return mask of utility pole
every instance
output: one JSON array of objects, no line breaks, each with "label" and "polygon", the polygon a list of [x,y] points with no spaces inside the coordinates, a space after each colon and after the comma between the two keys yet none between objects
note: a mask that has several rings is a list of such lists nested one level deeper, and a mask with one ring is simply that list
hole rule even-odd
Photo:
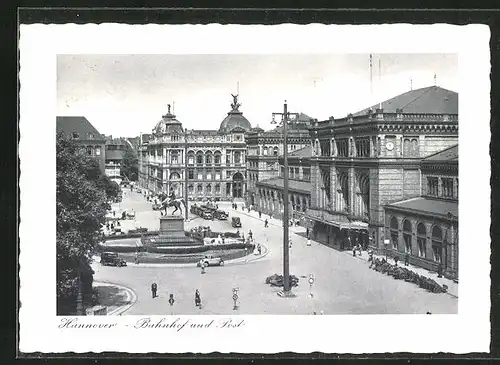
[{"label": "utility pole", "polygon": [[188,205],[188,155],[187,157],[188,151],[187,129],[188,128],[184,128],[184,181],[184,185],[185,207],[185,221],[187,222],[189,218]]},{"label": "utility pole", "polygon": [[283,178],[284,182],[283,197],[284,202],[283,227],[283,247],[284,251],[283,264],[283,277],[284,283],[283,292],[279,292],[278,295],[285,297],[292,297],[296,296],[291,291],[289,273],[289,191],[289,183],[288,179],[289,175],[288,166],[288,123],[291,115],[298,117],[300,113],[292,113],[288,112],[287,103],[285,100],[283,113],[272,113],[273,118],[271,124],[276,124],[275,118],[276,114],[282,117],[283,131],[283,144],[284,166],[284,174]]}]

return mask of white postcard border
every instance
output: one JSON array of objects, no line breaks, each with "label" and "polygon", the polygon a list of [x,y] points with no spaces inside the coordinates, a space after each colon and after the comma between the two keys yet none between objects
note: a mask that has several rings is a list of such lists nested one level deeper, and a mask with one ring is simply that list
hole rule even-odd
[{"label": "white postcard border", "polygon": [[[338,26],[314,25],[247,26],[225,25],[185,25],[173,26],[105,24],[69,25],[22,25],[20,32],[20,141],[19,145],[21,202],[20,223],[20,352],[101,352],[105,351],[178,353],[187,352],[207,353],[212,352],[270,353],[289,351],[303,353],[318,351],[328,353],[442,352],[460,353],[489,351],[490,333],[490,182],[489,142],[490,138],[490,83],[489,28],[481,25],[455,26],[441,24],[425,26],[410,25]],[[135,329],[134,324],[140,317],[127,316],[81,318],[80,322],[105,323],[118,323],[114,329],[58,329],[61,319],[55,316],[55,127],[56,105],[56,54],[200,54],[371,53],[459,53],[460,171],[460,294],[458,315],[249,316],[229,316],[235,321],[243,319],[245,324],[238,328],[228,329],[215,328],[191,330]],[[194,322],[218,320],[226,317],[180,316],[180,321],[187,319]]]}]

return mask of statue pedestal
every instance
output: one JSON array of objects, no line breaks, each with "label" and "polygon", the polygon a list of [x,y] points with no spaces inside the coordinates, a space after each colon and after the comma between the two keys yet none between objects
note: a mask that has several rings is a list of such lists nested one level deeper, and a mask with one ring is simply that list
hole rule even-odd
[{"label": "statue pedestal", "polygon": [[180,231],[184,233],[184,218],[181,216],[162,216],[160,219],[160,235],[165,234],[169,234],[173,232],[178,232]]},{"label": "statue pedestal", "polygon": [[186,236],[184,229],[184,218],[181,216],[164,216],[160,218],[160,231],[158,236],[152,237],[147,238],[148,243],[156,247],[161,246],[174,246],[178,247],[189,246],[196,246],[204,244]]}]

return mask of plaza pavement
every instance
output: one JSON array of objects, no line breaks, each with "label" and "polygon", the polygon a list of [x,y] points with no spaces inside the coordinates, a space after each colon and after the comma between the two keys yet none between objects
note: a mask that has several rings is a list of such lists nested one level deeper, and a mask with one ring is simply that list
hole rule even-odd
[{"label": "plaza pavement", "polygon": [[[261,219],[246,212],[233,210],[229,203],[220,203],[219,207],[229,212],[229,221],[205,221],[196,217],[185,224],[186,229],[199,225],[211,225],[213,230],[237,231],[230,226],[231,216],[240,216],[243,227],[239,230],[247,236],[249,228],[253,231],[254,239],[269,248],[267,255],[259,260],[221,267],[209,267],[203,276],[197,267],[150,266],[132,265],[122,268],[102,266],[94,262],[95,280],[118,284],[130,288],[137,297],[136,303],[125,313],[133,315],[204,314],[310,314],[314,312],[327,314],[394,314],[457,313],[458,299],[447,294],[436,294],[425,291],[414,284],[395,279],[371,269],[366,261],[315,242],[307,247],[305,237],[293,232],[300,232],[304,228],[292,226],[291,235],[293,244],[290,250],[290,273],[299,277],[299,287],[293,288],[296,298],[281,298],[276,294],[280,289],[265,284],[265,278],[275,273],[282,274],[282,230],[280,222],[263,215]],[[125,221],[121,226],[132,225],[146,227],[151,230],[159,228],[159,212],[151,210],[151,206],[140,193],[127,191],[119,209],[136,210],[136,221]],[[235,286],[239,288],[239,310],[233,312],[232,290]],[[194,304],[194,293],[196,289],[200,290],[203,306],[200,310]],[[150,289],[152,282],[157,282],[159,297],[152,299]],[[309,297],[310,289],[307,279],[311,273],[316,278],[312,289],[313,297]],[[172,309],[167,301],[170,293],[174,294],[176,301]],[[268,228],[264,228],[263,220],[267,217],[270,223]]]}]

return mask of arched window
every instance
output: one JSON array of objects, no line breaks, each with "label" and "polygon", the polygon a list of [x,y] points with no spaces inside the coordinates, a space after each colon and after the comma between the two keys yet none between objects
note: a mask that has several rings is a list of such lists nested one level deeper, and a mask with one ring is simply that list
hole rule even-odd
[{"label": "arched window", "polygon": [[273,154],[274,156],[278,156],[279,152],[279,149],[276,145],[273,149]]},{"label": "arched window", "polygon": [[266,146],[263,146],[262,149],[263,153],[262,153],[265,157],[267,154],[268,150]]},{"label": "arched window", "polygon": [[189,151],[188,154],[188,164],[193,165],[195,160],[195,156],[193,151]]},{"label": "arched window", "polygon": [[418,140],[416,139],[412,139],[411,141],[411,145],[412,157],[418,157],[419,155],[419,151]]},{"label": "arched window", "polygon": [[188,190],[189,194],[192,194],[194,190],[194,186],[191,184],[189,185],[188,186]]},{"label": "arched window", "polygon": [[206,187],[206,194],[211,194],[212,190],[211,192],[212,189],[210,184],[209,183]]},{"label": "arched window", "polygon": [[404,139],[403,146],[403,156],[408,157],[410,156],[410,148],[411,150],[410,140],[408,139]]},{"label": "arched window", "polygon": [[200,150],[198,153],[197,151],[196,158],[196,163],[199,164],[203,164],[203,154]]},{"label": "arched window", "polygon": [[197,187],[197,191],[199,194],[203,193],[203,188],[202,184],[198,184]]},{"label": "arched window", "polygon": [[216,151],[214,154],[214,163],[216,164],[220,164],[221,162],[221,153],[220,151]]},{"label": "arched window", "polygon": [[273,153],[273,147],[268,147],[268,154],[270,157]]},{"label": "arched window", "polygon": [[443,247],[442,230],[438,226],[434,226],[432,230],[432,239],[433,257],[434,261],[441,263],[442,263],[442,253]]},{"label": "arched window", "polygon": [[411,222],[407,219],[405,219],[403,223],[403,236],[405,244],[405,253],[412,254],[412,227]]},{"label": "arched window", "polygon": [[212,153],[209,151],[207,151],[205,155],[205,163],[208,164],[212,164]]},{"label": "arched window", "polygon": [[170,155],[171,159],[171,164],[178,164],[179,160],[178,162],[178,151],[171,151]]},{"label": "arched window", "polygon": [[393,249],[397,250],[398,249],[399,231],[399,226],[396,217],[392,217],[390,223],[390,233]]},{"label": "arched window", "polygon": [[215,192],[216,194],[220,194],[221,191],[220,184],[215,184]]},{"label": "arched window", "polygon": [[423,257],[424,259],[426,256],[426,248],[427,234],[425,225],[423,223],[419,223],[417,226],[417,233],[418,253],[419,257]]}]

